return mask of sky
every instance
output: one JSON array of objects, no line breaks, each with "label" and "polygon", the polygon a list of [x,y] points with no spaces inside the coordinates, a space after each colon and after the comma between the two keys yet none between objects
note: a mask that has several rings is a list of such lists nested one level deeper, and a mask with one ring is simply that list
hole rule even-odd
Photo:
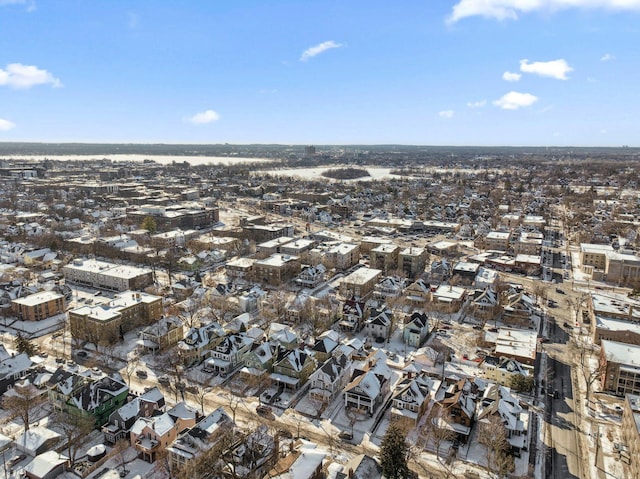
[{"label": "sky", "polygon": [[562,146],[640,146],[640,0],[221,0],[209,1],[127,0],[0,0],[0,141],[178,143],[366,144]]}]

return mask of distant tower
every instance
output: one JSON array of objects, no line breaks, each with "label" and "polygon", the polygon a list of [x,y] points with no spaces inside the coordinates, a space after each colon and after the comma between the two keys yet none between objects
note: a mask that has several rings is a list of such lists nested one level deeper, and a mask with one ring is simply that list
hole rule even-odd
[{"label": "distant tower", "polygon": [[316,153],[316,149],[314,146],[310,145],[304,147],[304,157],[310,157],[315,155]]}]

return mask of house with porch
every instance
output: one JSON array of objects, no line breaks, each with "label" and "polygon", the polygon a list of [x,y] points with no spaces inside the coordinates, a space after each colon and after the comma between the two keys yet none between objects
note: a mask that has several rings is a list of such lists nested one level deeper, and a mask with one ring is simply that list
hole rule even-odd
[{"label": "house with porch", "polygon": [[252,338],[244,334],[240,333],[238,334],[230,334],[225,337],[208,352],[210,356],[205,362],[205,368],[214,372],[224,374],[230,373],[242,364],[242,359],[247,351],[249,351],[254,342]]},{"label": "house with porch", "polygon": [[301,349],[288,350],[283,348],[278,353],[273,364],[273,372],[271,375],[272,382],[278,384],[278,386],[293,390],[299,389],[307,380],[311,374],[316,369],[317,364],[312,355]]},{"label": "house with porch", "polygon": [[131,428],[138,418],[143,417],[149,417],[165,410],[165,400],[163,395],[156,386],[144,392],[142,395],[135,397],[115,411],[111,413],[107,424],[101,428],[107,443],[114,444],[119,440],[127,438]]},{"label": "house with porch", "polygon": [[54,409],[93,418],[97,427],[107,422],[111,413],[120,407],[126,402],[129,391],[128,385],[110,377],[101,375],[97,378],[93,376],[82,375],[66,370],[61,367],[53,373],[48,382],[48,398]]},{"label": "house with porch", "polygon": [[408,319],[403,328],[403,339],[406,345],[419,348],[428,337],[430,324],[428,315],[423,311],[414,311]]},{"label": "house with porch", "polygon": [[179,432],[196,425],[197,412],[188,407],[184,402],[180,402],[171,409],[162,414],[154,416],[138,418],[130,430],[130,445],[136,450],[138,457],[149,463],[154,463],[158,455],[173,443]]},{"label": "house with porch", "polygon": [[350,376],[350,366],[351,362],[345,354],[331,357],[314,372],[309,376],[310,388],[309,394],[310,398],[323,404],[329,404],[345,387]]}]

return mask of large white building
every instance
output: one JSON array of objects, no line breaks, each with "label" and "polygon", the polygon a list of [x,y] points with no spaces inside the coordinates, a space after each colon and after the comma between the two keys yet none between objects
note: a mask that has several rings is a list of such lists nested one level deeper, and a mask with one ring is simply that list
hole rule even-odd
[{"label": "large white building", "polygon": [[63,274],[66,281],[94,288],[116,291],[141,290],[153,283],[153,274],[151,269],[111,263],[90,259],[78,259],[63,267]]}]

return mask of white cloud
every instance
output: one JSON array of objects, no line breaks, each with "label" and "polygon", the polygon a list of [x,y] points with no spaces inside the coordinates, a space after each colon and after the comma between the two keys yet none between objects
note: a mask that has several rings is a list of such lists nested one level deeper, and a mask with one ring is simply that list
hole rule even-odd
[{"label": "white cloud", "polygon": [[0,68],[0,86],[8,86],[13,88],[26,89],[38,85],[49,84],[53,87],[61,87],[62,83],[49,72],[32,65],[25,65],[18,63],[7,64],[4,70]]},{"label": "white cloud", "polygon": [[601,57],[600,60],[604,62],[609,61],[611,61],[615,59],[615,56],[611,54],[607,53]]},{"label": "white cloud", "polygon": [[343,47],[343,45],[335,42],[331,40],[320,43],[320,44],[311,47],[305,50],[300,57],[300,61],[306,61],[328,50]]},{"label": "white cloud", "polygon": [[195,125],[206,124],[216,121],[220,119],[220,115],[213,110],[205,110],[207,111],[200,112],[194,115],[187,120]]},{"label": "white cloud", "polygon": [[502,76],[503,80],[511,82],[516,82],[520,80],[522,75],[518,73],[506,71],[507,72],[504,72]]},{"label": "white cloud", "polygon": [[530,63],[527,59],[520,60],[520,70],[525,73],[530,73],[561,80],[568,80],[567,74],[573,70],[564,59],[560,59],[546,62],[534,62]]},{"label": "white cloud", "polygon": [[0,131],[8,131],[14,128],[15,124],[11,121],[0,118]]},{"label": "white cloud", "polygon": [[481,108],[485,106],[486,104],[486,100],[483,99],[483,100],[472,102],[468,102],[467,105],[470,108]]},{"label": "white cloud", "polygon": [[503,109],[512,110],[516,110],[520,108],[529,106],[533,104],[538,101],[537,97],[531,94],[527,93],[523,93],[512,91],[502,96],[500,99],[493,102],[493,104]]},{"label": "white cloud", "polygon": [[455,113],[453,110],[444,110],[442,111],[441,111],[437,114],[442,118],[444,118],[448,119],[453,118],[453,117]]},{"label": "white cloud", "polygon": [[516,20],[520,15],[538,11],[552,12],[574,8],[587,9],[602,9],[616,11],[640,11],[640,0],[459,0],[454,6],[452,12],[447,19],[447,23],[454,23],[464,18],[477,16],[499,20]]}]

